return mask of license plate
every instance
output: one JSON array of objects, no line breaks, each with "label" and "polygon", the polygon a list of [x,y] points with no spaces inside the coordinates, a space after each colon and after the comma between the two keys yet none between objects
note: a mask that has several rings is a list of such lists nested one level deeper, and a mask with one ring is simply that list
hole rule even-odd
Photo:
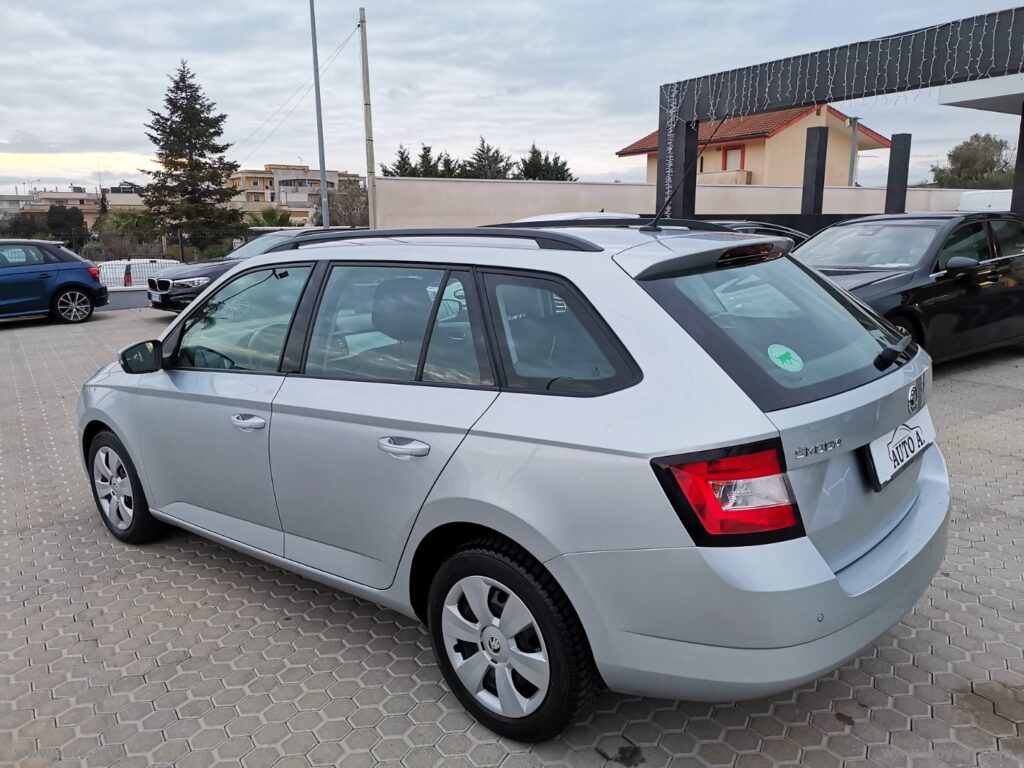
[{"label": "license plate", "polygon": [[149,291],[148,296],[150,301],[156,303],[162,303],[162,297],[160,293],[152,291]]},{"label": "license plate", "polygon": [[926,407],[917,414],[870,443],[869,450],[878,486],[885,486],[897,473],[910,464],[935,440],[935,429]]}]

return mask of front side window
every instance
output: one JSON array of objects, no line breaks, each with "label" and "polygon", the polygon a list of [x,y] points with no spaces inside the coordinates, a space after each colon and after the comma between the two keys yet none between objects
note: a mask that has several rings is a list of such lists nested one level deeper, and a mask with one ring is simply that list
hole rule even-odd
[{"label": "front side window", "polygon": [[186,319],[175,363],[176,368],[271,372],[278,370],[291,319],[311,270],[309,266],[285,265],[246,273],[225,284]]},{"label": "front side window", "polygon": [[905,270],[915,267],[922,259],[935,239],[940,227],[939,223],[918,220],[911,222],[895,222],[883,221],[856,223],[828,228],[803,243],[795,253],[797,259],[818,269],[857,270],[866,269],[889,270]]},{"label": "front side window", "polygon": [[47,262],[41,249],[32,245],[20,245],[0,245],[0,268],[41,265]]},{"label": "front side window", "polygon": [[484,351],[484,337],[479,307],[469,272],[398,265],[337,265],[330,272],[313,327],[304,373],[309,375],[340,379],[395,382],[423,382],[464,386],[493,385],[493,381]]},{"label": "front side window", "polygon": [[636,381],[636,374],[608,331],[588,307],[560,282],[544,278],[488,273],[485,278],[490,306],[508,387],[512,389],[559,393],[598,394],[619,389]]},{"label": "front side window", "polygon": [[879,370],[873,363],[884,347],[899,341],[899,336],[828,281],[787,256],[759,263],[643,281],[642,286],[704,349],[763,410],[769,411],[806,403],[860,386],[889,372]]},{"label": "front side window", "polygon": [[972,258],[980,262],[988,260],[992,258],[987,227],[984,222],[974,222],[957,228],[947,239],[939,253],[935,271],[944,271],[950,259],[957,256]]}]

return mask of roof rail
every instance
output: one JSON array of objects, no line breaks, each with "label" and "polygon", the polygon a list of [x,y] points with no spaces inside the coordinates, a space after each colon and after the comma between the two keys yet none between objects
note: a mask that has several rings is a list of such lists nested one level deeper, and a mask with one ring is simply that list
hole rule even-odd
[{"label": "roof rail", "polygon": [[310,243],[373,239],[396,239],[426,237],[503,238],[534,241],[539,249],[597,252],[603,251],[602,247],[588,240],[569,234],[544,231],[532,231],[528,228],[494,227],[477,227],[473,228],[433,228],[360,230],[348,231],[321,231],[287,241],[267,252],[274,252],[294,249]]},{"label": "roof rail", "polygon": [[[579,218],[569,219],[503,223],[490,226],[505,228],[525,228],[538,229],[576,227],[640,227],[648,224],[654,219],[654,215],[642,215],[636,218]],[[720,231],[732,231],[727,228],[714,222],[695,219],[673,219],[661,218],[658,224],[669,227],[683,227],[693,230]]]}]

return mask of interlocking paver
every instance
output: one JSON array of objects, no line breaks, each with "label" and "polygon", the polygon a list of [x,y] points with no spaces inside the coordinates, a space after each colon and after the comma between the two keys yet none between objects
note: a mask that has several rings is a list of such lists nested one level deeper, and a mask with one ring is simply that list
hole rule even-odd
[{"label": "interlocking paver", "polygon": [[0,727],[0,765],[154,766],[370,766],[385,760],[409,766],[504,766],[727,765],[750,768],[787,764],[811,766],[1018,766],[1024,763],[1024,442],[1024,352],[1010,349],[938,367],[930,404],[948,462],[954,498],[947,558],[928,592],[904,620],[848,665],[797,691],[735,705],[656,701],[601,694],[590,713],[555,741],[533,747],[502,740],[471,720],[444,686],[419,623],[318,585],[181,531],[147,547],[126,547],[108,536],[93,508],[75,443],[73,416],[79,385],[124,344],[157,334],[169,318],[146,309],[97,314],[89,324],[69,327],[40,322],[0,322]]}]

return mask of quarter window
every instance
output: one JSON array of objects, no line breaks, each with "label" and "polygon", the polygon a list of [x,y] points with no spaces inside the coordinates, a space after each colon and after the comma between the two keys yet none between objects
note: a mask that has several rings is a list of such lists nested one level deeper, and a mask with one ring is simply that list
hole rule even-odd
[{"label": "quarter window", "polygon": [[972,258],[980,262],[992,259],[987,227],[983,222],[973,222],[957,228],[948,238],[939,253],[936,271],[944,271],[950,258],[961,256]]},{"label": "quarter window", "polygon": [[1024,254],[1024,226],[1021,222],[1009,220],[995,220],[990,222],[995,238],[999,245],[1000,256],[1016,256]]},{"label": "quarter window", "polygon": [[310,272],[311,267],[287,265],[245,273],[223,286],[186,320],[176,360],[176,368],[272,372],[278,370],[291,319]]},{"label": "quarter window", "polygon": [[544,278],[488,273],[485,278],[493,320],[508,388],[557,393],[599,394],[624,387],[635,379],[634,370],[616,347],[609,332],[575,294],[559,282]]}]

